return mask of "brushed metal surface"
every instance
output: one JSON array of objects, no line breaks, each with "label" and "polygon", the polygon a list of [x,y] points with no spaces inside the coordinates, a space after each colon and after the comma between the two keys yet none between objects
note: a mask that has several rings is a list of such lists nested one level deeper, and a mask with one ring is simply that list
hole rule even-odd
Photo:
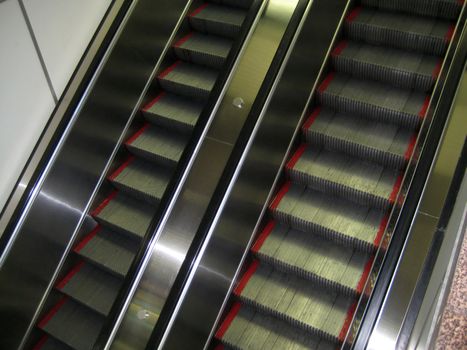
[{"label": "brushed metal surface", "polygon": [[[286,28],[299,0],[289,0],[285,1],[271,0],[264,3],[258,14],[258,18],[240,55],[220,104],[209,127],[205,140],[201,143],[190,171],[168,217],[156,234],[156,241],[152,248],[152,254],[137,279],[138,283],[111,348],[122,349],[130,347],[136,349],[145,347],[181,266],[231,153],[234,145],[246,120],[278,48]],[[239,97],[243,100],[243,104],[233,103]]]}]

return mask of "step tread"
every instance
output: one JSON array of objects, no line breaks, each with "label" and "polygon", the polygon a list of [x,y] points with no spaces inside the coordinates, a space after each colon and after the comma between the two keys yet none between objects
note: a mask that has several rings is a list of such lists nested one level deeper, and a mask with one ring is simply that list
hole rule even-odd
[{"label": "step tread", "polygon": [[158,165],[154,165],[153,163],[133,157],[131,157],[121,165],[109,178],[116,188],[137,199],[143,199],[154,205],[158,204],[163,195],[172,175],[172,169]]},{"label": "step tread", "polygon": [[39,323],[38,327],[60,341],[77,350],[87,350],[92,349],[102,327],[105,319],[93,311],[66,297],[59,301]]},{"label": "step tread", "polygon": [[240,288],[236,288],[235,293],[241,301],[252,306],[258,310],[274,316],[295,326],[313,333],[330,341],[339,341],[341,332],[345,325],[348,314],[354,302],[353,298],[339,294],[335,292],[321,290],[316,286],[303,279],[280,272],[266,265],[253,263],[242,278]]},{"label": "step tread", "polygon": [[126,236],[106,229],[98,225],[80,241],[74,249],[76,253],[90,261],[122,277],[126,275],[139,247],[138,242]]},{"label": "step tread", "polygon": [[272,265],[277,269],[290,274],[294,274],[302,278],[313,281],[317,285],[350,295],[355,295],[361,293],[367,276],[370,259],[370,255],[345,246],[337,245],[332,241],[284,226],[272,221],[264,229],[253,246],[252,250],[261,261]]},{"label": "step tread", "polygon": [[86,306],[103,315],[107,316],[122,284],[121,279],[96,267],[81,261],[69,270],[68,272],[56,286],[60,291]]},{"label": "step tread", "polygon": [[45,335],[41,338],[40,338],[33,348],[35,350],[70,350],[71,348],[58,340],[48,335]]},{"label": "step tread", "polygon": [[303,330],[292,326],[286,322],[280,320],[272,316],[266,315],[245,304],[236,302],[229,312],[229,322],[224,321],[216,335],[217,339],[221,340],[223,344],[235,349],[262,349],[281,350],[285,349],[304,350],[334,350],[336,345]]},{"label": "step tread", "polygon": [[379,164],[361,160],[345,154],[311,147],[303,144],[291,159],[287,168],[288,174],[295,183],[299,183],[323,192],[328,192],[333,195],[342,196],[363,205],[376,206],[384,209],[394,202],[398,187],[399,171]]},{"label": "step tread", "polygon": [[141,238],[145,235],[151,221],[157,208],[144,202],[136,200],[119,192],[115,191],[115,195],[103,202],[103,205],[98,207],[98,210],[93,212],[93,215],[99,223],[107,227],[129,235],[136,238]]},{"label": "step tread", "polygon": [[362,251],[371,252],[378,247],[387,220],[385,212],[377,209],[356,204],[347,200],[327,195],[309,188],[288,182],[279,191],[270,207],[275,219],[282,223],[304,232],[312,232],[333,240],[337,243],[353,247]]}]

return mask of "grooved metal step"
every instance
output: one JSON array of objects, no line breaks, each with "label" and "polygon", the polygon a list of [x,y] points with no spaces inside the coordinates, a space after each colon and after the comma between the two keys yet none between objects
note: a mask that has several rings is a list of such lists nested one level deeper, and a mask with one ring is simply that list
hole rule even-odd
[{"label": "grooved metal step", "polygon": [[225,62],[232,45],[232,40],[227,39],[220,37],[193,32],[191,32],[174,44],[174,51],[177,57],[183,61],[210,67],[216,69],[220,69]]},{"label": "grooved metal step", "polygon": [[122,280],[96,267],[81,261],[69,270],[68,272],[56,286],[58,290],[93,310],[105,316],[107,316],[122,284]]},{"label": "grooved metal step", "polygon": [[135,155],[151,161],[160,161],[164,163],[174,164],[178,162],[182,154],[187,142],[188,136],[180,133],[170,132],[159,127],[153,126],[148,123],[127,140],[126,145],[130,152]]},{"label": "grooved metal step", "polygon": [[155,207],[134,199],[116,191],[102,203],[93,213],[94,218],[101,224],[106,227],[136,238],[141,238],[145,235],[156,209]]},{"label": "grooved metal step", "polygon": [[153,163],[130,156],[109,178],[109,179],[119,191],[134,198],[143,200],[153,205],[157,205],[162,197],[172,174],[173,170],[170,168],[154,165]]},{"label": "grooved metal step", "polygon": [[354,41],[342,40],[335,48],[332,53],[332,61],[336,71],[349,74],[360,79],[365,78],[387,83],[397,87],[422,90],[427,91],[432,89],[438,77],[439,72],[441,68],[442,61],[439,57],[379,46],[370,45]]},{"label": "grooved metal step", "polygon": [[33,350],[68,350],[72,349],[70,347],[51,337],[47,335],[43,335],[35,345],[34,344]]},{"label": "grooved metal step", "polygon": [[104,318],[91,310],[66,297],[59,301],[39,323],[38,327],[69,346],[77,350],[91,350],[103,325]]},{"label": "grooved metal step", "polygon": [[371,119],[382,122],[395,124],[412,128],[418,127],[425,116],[428,106],[429,100],[429,95],[413,90],[402,89],[389,86],[383,83],[357,79],[345,74],[339,73],[330,73],[321,84],[318,89],[318,95],[322,105],[337,111],[355,114]]},{"label": "grooved metal step", "polygon": [[384,209],[393,204],[401,183],[402,175],[399,171],[370,162],[360,160],[348,155],[320,149],[303,144],[295,153],[287,164],[286,169],[289,176],[294,183],[305,185],[316,190],[344,198],[359,204]]},{"label": "grooved metal step", "polygon": [[272,269],[255,261],[247,270],[240,281],[234,293],[239,297],[241,301],[252,306],[266,314],[272,315],[285,322],[333,342],[342,341],[342,330],[345,326],[349,311],[354,303],[354,299],[334,292],[321,293],[313,284],[307,283],[302,279]]},{"label": "grooved metal step", "polygon": [[128,237],[101,227],[97,226],[80,241],[73,251],[87,260],[119,276],[125,276],[137,251],[139,246],[138,241]]},{"label": "grooved metal step", "polygon": [[387,221],[386,214],[380,210],[365,206],[361,206],[346,200],[328,195],[288,182],[281,189],[270,206],[274,218],[282,223],[309,234],[316,234],[341,244],[367,252],[373,252],[378,246]]},{"label": "grooved metal step", "polygon": [[216,334],[216,338],[222,341],[222,343],[233,349],[247,350],[248,349],[281,350],[287,349],[302,350],[334,350],[336,345],[316,336],[312,335],[305,331],[296,328],[274,317],[263,314],[246,305],[236,302],[232,307],[226,319],[219,330]]},{"label": "grooved metal step", "polygon": [[418,15],[437,17],[451,19],[456,19],[462,8],[463,0],[413,0],[409,1],[405,0],[360,0],[363,5],[374,7],[383,10],[405,12]]},{"label": "grooved metal step", "polygon": [[199,98],[205,100],[209,95],[216,81],[218,72],[215,70],[197,65],[180,61],[177,61],[166,69],[158,76],[158,80],[161,87],[168,92],[192,98]]},{"label": "grooved metal step", "polygon": [[416,138],[416,134],[412,131],[398,125],[383,123],[375,121],[349,114],[340,113],[324,108],[317,107],[309,116],[302,129],[306,142],[314,145],[321,146],[327,149],[348,154],[359,158],[360,159],[378,163],[382,165],[400,169],[404,166],[412,154],[413,149]]},{"label": "grooved metal step", "polygon": [[400,13],[379,11],[374,9],[362,7],[356,7],[347,17],[345,23],[346,34],[350,39],[364,41],[371,44],[388,45],[407,50],[415,50],[429,54],[442,55],[446,49],[451,40],[454,28],[449,21],[419,16],[413,16]]},{"label": "grooved metal step", "polygon": [[190,26],[198,32],[212,34],[229,38],[234,38],[238,36],[242,24],[246,16],[246,11],[237,8],[221,6],[210,3],[205,3],[188,15]]},{"label": "grooved metal step", "polygon": [[361,294],[372,263],[371,255],[352,248],[336,245],[333,241],[290,228],[272,221],[265,226],[252,248],[252,252],[263,262],[267,263],[277,270],[311,281],[318,288],[327,288],[350,296]]},{"label": "grooved metal step", "polygon": [[247,9],[252,5],[253,1],[254,0],[210,0],[211,3],[214,3],[220,5],[238,7],[243,9]]},{"label": "grooved metal step", "polygon": [[157,125],[170,129],[185,131],[190,131],[195,125],[205,105],[199,101],[163,92],[145,106],[142,112],[146,120]]}]

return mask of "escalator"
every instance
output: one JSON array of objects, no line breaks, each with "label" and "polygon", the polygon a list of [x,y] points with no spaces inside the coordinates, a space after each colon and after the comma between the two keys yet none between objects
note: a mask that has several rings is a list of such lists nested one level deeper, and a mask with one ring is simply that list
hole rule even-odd
[{"label": "escalator", "polygon": [[202,5],[188,15],[168,55],[173,59],[157,76],[158,90],[141,111],[141,118],[136,118],[131,129],[138,130],[127,138],[116,159],[124,159],[114,165],[98,198],[106,198],[95,205],[89,214],[95,221],[95,227],[84,235],[73,248],[64,264],[58,281],[49,295],[46,305],[54,305],[44,312],[36,325],[34,349],[92,349],[109,316],[132,263],[142,244],[163,196],[200,116],[205,107],[221,71],[227,69],[226,60],[235,41],[240,39],[240,30],[252,3],[250,0],[240,1],[214,0]]},{"label": "escalator", "polygon": [[433,0],[426,1],[363,0],[346,15],[341,40],[337,42],[330,55],[329,70],[317,88],[315,102],[301,129],[299,146],[293,151],[284,168],[286,179],[271,202],[260,232],[257,236],[231,296],[231,305],[215,334],[215,349],[329,349],[342,346],[352,321],[358,301],[362,294],[402,183],[407,166],[416,145],[419,130],[427,114],[432,92],[439,75],[447,48],[453,36],[456,20],[463,5],[463,1]]}]

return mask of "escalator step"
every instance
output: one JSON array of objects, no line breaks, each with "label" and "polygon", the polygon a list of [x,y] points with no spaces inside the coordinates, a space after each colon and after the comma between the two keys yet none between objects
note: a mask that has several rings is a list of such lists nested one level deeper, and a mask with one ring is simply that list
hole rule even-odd
[{"label": "escalator step", "polygon": [[130,156],[109,178],[116,188],[120,190],[121,192],[129,195],[137,199],[141,199],[153,205],[158,204],[164,193],[173,171],[165,167],[154,165],[153,163]]},{"label": "escalator step", "polygon": [[177,163],[179,160],[185,147],[187,140],[187,136],[179,133],[169,132],[159,127],[153,126],[151,124],[147,123],[131,137],[127,140],[126,145],[130,152],[151,161],[161,161],[167,163]]},{"label": "escalator step", "polygon": [[367,252],[371,252],[378,247],[387,222],[387,217],[383,211],[368,207],[358,205],[354,203],[340,198],[334,197],[288,182],[279,191],[270,206],[273,215],[277,220],[294,228],[306,232],[312,232],[341,244]]},{"label": "escalator step", "polygon": [[232,6],[241,8],[245,9],[249,9],[251,7],[253,0],[210,0],[210,2],[221,5],[228,6]]},{"label": "escalator step", "polygon": [[282,321],[274,317],[257,312],[248,306],[236,301],[232,307],[227,317],[216,334],[216,338],[222,341],[222,343],[234,349],[244,350],[249,349],[280,350],[288,349],[299,350],[332,350],[336,348],[336,345],[313,335],[301,329],[297,329]]},{"label": "escalator step", "polygon": [[396,124],[412,128],[418,127],[427,112],[428,104],[430,99],[428,95],[420,92],[392,87],[382,83],[357,79],[345,74],[337,74],[333,72],[328,75],[318,88],[318,92],[321,103],[325,106],[341,112],[357,114],[377,121]]},{"label": "escalator step", "polygon": [[107,316],[122,284],[122,280],[96,267],[81,261],[71,269],[68,273],[55,287],[72,298],[104,316]]},{"label": "escalator step", "polygon": [[432,89],[440,71],[442,61],[439,57],[411,52],[379,46],[370,45],[358,42],[343,40],[334,49],[332,55],[333,64],[336,70],[343,73],[352,74],[354,77],[370,79],[391,84],[391,85],[404,88],[417,89],[427,91]]},{"label": "escalator step", "polygon": [[174,46],[175,55],[183,61],[189,62],[217,69],[220,69],[225,62],[230,50],[232,44],[231,40],[211,35],[207,35],[200,33],[192,32],[179,40]]},{"label": "escalator step", "polygon": [[180,60],[177,61],[162,72],[158,77],[158,81],[162,88],[169,92],[176,94],[193,98],[194,97],[202,99],[206,99],[209,95],[214,85],[217,78],[217,71],[189,63],[183,62]]},{"label": "escalator step", "polygon": [[132,239],[114,232],[105,229],[100,226],[98,226],[86,235],[74,249],[75,252],[87,260],[92,262],[119,276],[124,277],[127,273],[133,259],[138,249],[138,242]]},{"label": "escalator step", "polygon": [[234,292],[241,301],[269,315],[274,316],[285,322],[333,342],[341,341],[341,331],[344,327],[354,304],[353,298],[328,291],[324,293],[316,286],[305,280],[275,270],[256,261],[247,269]]},{"label": "escalator step", "polygon": [[147,104],[143,109],[143,115],[148,121],[160,126],[183,131],[189,131],[194,127],[203,108],[204,104],[199,101],[185,98],[183,97],[163,92]]},{"label": "escalator step", "polygon": [[405,0],[361,0],[361,4],[374,7],[384,10],[405,12],[419,15],[439,17],[450,19],[456,19],[462,7],[463,1],[455,0],[413,0],[409,1]]},{"label": "escalator step", "polygon": [[372,261],[369,254],[363,253],[351,248],[337,245],[332,241],[289,228],[271,221],[259,235],[252,249],[255,255],[263,262],[270,264],[276,269],[289,274],[294,274],[304,279],[312,281],[316,285],[349,295],[357,295],[362,292]]},{"label": "escalator step", "polygon": [[311,147],[303,144],[295,153],[289,161],[286,167],[287,172],[292,181],[326,193],[344,198],[363,205],[386,209],[393,204],[402,180],[402,174],[397,170],[373,163],[360,160],[348,155]]},{"label": "escalator step", "polygon": [[240,9],[231,7],[221,6],[214,4],[205,3],[195,10],[189,15],[189,22],[192,28],[202,33],[207,33],[234,39],[238,36],[242,24],[246,16],[246,12]]},{"label": "escalator step", "polygon": [[429,54],[442,55],[446,49],[451,40],[454,27],[450,22],[438,19],[416,16],[412,16],[399,13],[379,11],[371,8],[357,7],[346,17],[345,27],[347,35],[350,39],[364,41],[368,43],[380,45],[390,45],[396,48],[420,51]]},{"label": "escalator step", "polygon": [[77,350],[88,350],[92,348],[98,336],[104,322],[104,318],[91,310],[64,296],[39,323],[38,327],[57,339]]},{"label": "escalator step", "polygon": [[382,165],[400,169],[405,165],[412,154],[414,145],[416,140],[416,134],[411,131],[396,125],[383,123],[347,114],[337,113],[328,109],[318,107],[311,114],[305,123],[303,129],[306,142],[332,150],[345,153],[367,161],[376,162]]},{"label": "escalator step", "polygon": [[68,350],[72,349],[70,347],[51,337],[47,335],[43,335],[35,345],[34,344],[33,350]]},{"label": "escalator step", "polygon": [[106,199],[102,202],[92,214],[98,222],[104,226],[109,228],[136,238],[141,238],[145,235],[156,209],[155,207],[134,199],[121,193],[115,191]]}]

